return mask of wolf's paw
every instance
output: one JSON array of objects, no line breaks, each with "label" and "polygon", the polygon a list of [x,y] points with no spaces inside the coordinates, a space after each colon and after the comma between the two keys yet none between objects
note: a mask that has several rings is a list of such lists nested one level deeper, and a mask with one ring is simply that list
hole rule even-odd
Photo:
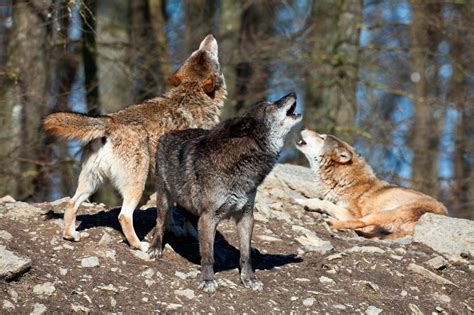
[{"label": "wolf's paw", "polygon": [[150,243],[149,243],[145,241],[141,241],[139,244],[137,249],[141,251],[146,253],[150,247]]},{"label": "wolf's paw", "polygon": [[307,200],[303,198],[295,198],[294,201],[298,204],[303,206],[307,206]]},{"label": "wolf's paw", "polygon": [[75,231],[71,233],[64,233],[63,235],[63,239],[71,241],[78,242],[81,240],[81,233],[77,231]]},{"label": "wolf's paw", "polygon": [[215,293],[217,289],[218,285],[216,281],[214,280],[203,280],[200,284],[198,288],[203,291],[207,293]]},{"label": "wolf's paw", "polygon": [[147,252],[147,253],[151,259],[159,260],[162,256],[162,250],[161,246],[150,246]]},{"label": "wolf's paw", "polygon": [[262,291],[263,289],[263,283],[255,278],[251,279],[241,279],[243,284],[246,288],[249,288],[256,291]]}]

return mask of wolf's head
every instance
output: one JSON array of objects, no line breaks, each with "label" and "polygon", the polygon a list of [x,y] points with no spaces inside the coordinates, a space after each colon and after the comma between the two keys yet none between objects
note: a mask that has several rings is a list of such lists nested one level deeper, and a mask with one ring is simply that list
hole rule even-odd
[{"label": "wolf's head", "polygon": [[191,55],[169,79],[169,83],[174,86],[178,86],[185,83],[198,83],[201,88],[209,97],[214,98],[214,93],[219,89],[225,86],[224,76],[223,76],[218,59],[218,47],[217,42],[213,35],[211,34],[206,36],[200,44],[199,49],[193,52]]},{"label": "wolf's head", "polygon": [[259,128],[257,128],[250,123],[249,129],[251,127],[255,137],[260,138],[268,145],[274,149],[279,151],[283,145],[286,136],[292,127],[302,120],[302,115],[295,112],[296,108],[296,102],[297,98],[295,93],[291,93],[274,102],[260,102],[254,105],[243,114],[244,121],[250,122],[253,121],[258,122]]},{"label": "wolf's head", "polygon": [[301,132],[302,140],[299,140],[296,145],[297,149],[303,153],[311,164],[315,163],[319,163],[323,161],[331,161],[337,164],[349,164],[355,156],[357,156],[354,150],[350,145],[334,136],[330,135],[322,134],[306,129]]}]

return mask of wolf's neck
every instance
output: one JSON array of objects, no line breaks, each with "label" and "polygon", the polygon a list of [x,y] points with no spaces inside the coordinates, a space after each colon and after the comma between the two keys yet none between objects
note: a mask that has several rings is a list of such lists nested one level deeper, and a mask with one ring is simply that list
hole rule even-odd
[{"label": "wolf's neck", "polygon": [[194,82],[187,82],[183,83],[167,92],[166,96],[174,101],[179,107],[184,106],[188,108],[192,108],[194,107],[202,109],[217,108],[221,110],[224,104],[227,94],[226,86],[224,82],[212,95],[206,94],[199,85],[198,83]]}]

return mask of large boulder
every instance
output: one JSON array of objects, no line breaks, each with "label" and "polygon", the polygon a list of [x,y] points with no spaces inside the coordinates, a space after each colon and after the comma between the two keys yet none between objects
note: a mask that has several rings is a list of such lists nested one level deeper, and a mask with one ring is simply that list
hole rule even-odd
[{"label": "large boulder", "polygon": [[414,228],[413,239],[416,242],[422,243],[430,247],[434,250],[451,258],[460,258],[460,256],[469,256],[474,257],[474,221],[465,219],[455,218],[429,213],[425,213]]}]

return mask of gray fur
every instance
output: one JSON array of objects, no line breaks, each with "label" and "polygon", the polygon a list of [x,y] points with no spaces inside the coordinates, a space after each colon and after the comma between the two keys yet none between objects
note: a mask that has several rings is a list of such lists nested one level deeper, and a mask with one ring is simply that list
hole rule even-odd
[{"label": "gray fur", "polygon": [[236,221],[240,247],[241,280],[246,287],[261,290],[263,286],[255,277],[250,261],[250,244],[253,227],[253,208],[257,188],[271,170],[276,162],[286,136],[292,127],[301,120],[301,115],[294,114],[296,95],[292,93],[275,102],[262,102],[256,104],[240,117],[227,120],[211,130],[193,129],[171,132],[161,137],[159,141],[157,155],[167,158],[157,161],[157,222],[150,250],[151,255],[157,257],[161,256],[165,220],[170,207],[174,203],[199,217],[198,224],[202,278],[201,289],[208,292],[214,292],[216,288],[213,267],[214,239],[218,223],[223,219],[232,217]]}]

